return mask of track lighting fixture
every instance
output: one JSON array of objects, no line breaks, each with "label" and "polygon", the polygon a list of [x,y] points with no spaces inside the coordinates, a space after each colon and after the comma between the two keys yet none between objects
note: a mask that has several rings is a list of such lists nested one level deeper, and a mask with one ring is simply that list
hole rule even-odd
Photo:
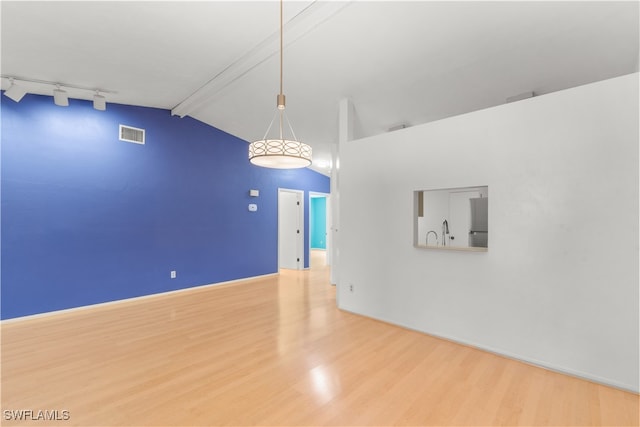
[{"label": "track lighting fixture", "polygon": [[53,91],[54,101],[55,104],[59,106],[67,106],[69,105],[67,92],[61,89],[60,90],[60,85],[56,85],[57,88]]},{"label": "track lighting fixture", "polygon": [[24,88],[18,85],[16,85],[13,78],[10,79],[11,84],[9,88],[6,90],[4,94],[11,99],[16,102],[20,102],[20,101],[24,96],[27,92]]},{"label": "track lighting fixture", "polygon": [[93,108],[97,110],[103,111],[106,110],[106,98],[100,94],[98,90],[97,89],[93,98]]},{"label": "track lighting fixture", "polygon": [[[60,106],[69,106],[69,95],[63,88],[72,90],[72,95],[80,91],[90,91],[94,93],[93,98],[93,108],[102,111],[106,110],[106,98],[103,94],[115,94],[118,92],[102,89],[85,87],[34,79],[28,79],[5,75],[1,75],[0,77],[10,80],[10,87],[3,93],[8,97],[17,102],[19,102],[26,93],[42,94],[51,93],[49,87],[56,87],[53,91],[54,103]],[[26,85],[16,85],[15,80],[26,83]],[[81,99],[91,99],[85,96],[80,96]]]}]

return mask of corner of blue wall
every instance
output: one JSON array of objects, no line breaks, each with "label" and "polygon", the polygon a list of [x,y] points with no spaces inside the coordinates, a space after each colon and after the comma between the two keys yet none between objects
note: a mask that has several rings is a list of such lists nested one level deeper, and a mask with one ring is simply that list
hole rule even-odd
[{"label": "corner of blue wall", "polygon": [[[288,188],[329,193],[329,178],[310,169],[279,171],[252,166],[247,159],[247,142],[194,119],[171,116],[168,110],[108,103],[106,112],[94,110],[90,101],[71,99],[68,107],[55,107],[51,97],[28,94],[18,103],[1,96],[1,301],[1,318],[6,319],[268,274],[277,272],[277,188]],[[118,130],[120,124],[145,129],[145,145],[120,141]],[[249,189],[260,189],[259,200],[249,197]],[[260,204],[257,213],[247,210],[248,203]],[[305,196],[305,221],[308,229],[308,202]],[[305,252],[305,267],[309,265],[308,248]],[[178,272],[175,279],[169,278],[172,270]]]}]

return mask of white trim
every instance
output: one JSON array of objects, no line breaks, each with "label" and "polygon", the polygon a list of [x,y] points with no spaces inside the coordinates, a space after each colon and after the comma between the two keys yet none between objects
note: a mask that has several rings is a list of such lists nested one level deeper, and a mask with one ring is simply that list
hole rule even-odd
[{"label": "white trim", "polygon": [[638,394],[640,389],[635,388],[631,385],[622,383],[580,371],[547,363],[539,360],[523,357],[519,355],[461,339],[424,331],[381,317],[375,317],[366,315],[338,307],[342,311],[379,321],[405,329],[473,348],[540,368],[607,386]]},{"label": "white trim", "polygon": [[140,301],[155,298],[168,296],[174,294],[201,291],[213,287],[238,284],[255,281],[270,277],[279,275],[279,272],[239,279],[196,286],[175,290],[116,300],[76,307],[48,312],[1,320],[0,324],[5,324],[37,319],[40,318],[71,313],[77,311],[83,311],[93,309],[103,308],[109,306]]}]

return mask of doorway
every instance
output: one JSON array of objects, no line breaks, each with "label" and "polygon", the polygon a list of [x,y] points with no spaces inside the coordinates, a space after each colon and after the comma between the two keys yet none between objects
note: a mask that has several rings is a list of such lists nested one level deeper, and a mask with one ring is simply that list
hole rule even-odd
[{"label": "doorway", "polygon": [[294,269],[299,270],[304,268],[304,220],[303,191],[286,189],[278,189],[278,263],[279,269]]},{"label": "doorway", "polygon": [[331,227],[331,218],[330,195],[326,193],[313,192],[309,192],[309,236],[310,268],[318,267],[319,268],[331,265],[331,235],[330,231]]}]

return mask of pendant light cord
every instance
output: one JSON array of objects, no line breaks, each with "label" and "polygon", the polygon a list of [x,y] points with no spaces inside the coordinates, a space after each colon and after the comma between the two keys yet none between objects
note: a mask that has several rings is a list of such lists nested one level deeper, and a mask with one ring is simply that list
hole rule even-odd
[{"label": "pendant light cord", "polygon": [[283,0],[280,0],[280,95],[283,95]]},{"label": "pendant light cord", "polygon": [[[283,20],[283,0],[280,0],[280,93],[278,97],[278,109],[276,113],[279,115],[279,132],[280,140],[284,142],[284,120],[286,120],[294,140],[297,140],[290,122],[285,112],[285,100],[283,92],[283,29],[284,25]],[[263,139],[266,141],[267,136],[275,120],[275,114],[272,120]]]},{"label": "pendant light cord", "polygon": [[[280,95],[279,99],[284,100],[283,89],[283,0],[280,0]],[[279,109],[279,125],[280,139],[284,141],[283,132],[283,117],[284,109]]]}]

